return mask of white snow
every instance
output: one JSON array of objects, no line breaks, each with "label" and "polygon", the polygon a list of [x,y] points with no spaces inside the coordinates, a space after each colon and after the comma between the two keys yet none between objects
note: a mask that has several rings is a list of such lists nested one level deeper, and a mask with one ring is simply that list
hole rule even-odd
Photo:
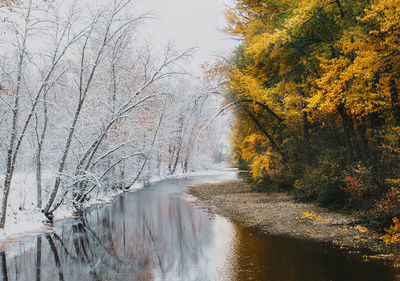
[{"label": "white snow", "polygon": [[[46,219],[42,212],[36,205],[37,196],[36,183],[36,178],[34,173],[16,173],[14,176],[10,192],[8,203],[6,222],[4,229],[0,229],[0,242],[12,238],[14,238],[28,234],[46,231],[50,231],[49,227],[45,224]],[[97,204],[105,204],[110,203],[120,194],[124,191],[116,191],[105,195],[99,195],[97,198],[93,196],[84,206],[87,207]],[[67,205],[61,205],[54,213],[54,219],[57,220],[69,218],[73,217],[74,209]],[[53,178],[54,174],[44,172],[42,181],[47,184]],[[136,184],[128,190],[131,192],[137,190],[144,186],[141,184]]]},{"label": "white snow", "polygon": [[[45,223],[46,218],[42,213],[40,209],[36,207],[36,179],[34,173],[16,173],[11,187],[5,228],[0,230],[0,242],[2,241],[32,233],[43,232],[52,230]],[[221,166],[213,166],[212,169],[186,173],[179,173],[175,175],[154,177],[150,179],[150,184],[168,178],[199,177],[210,176],[226,176],[226,179],[234,179],[236,169],[220,165]],[[123,193],[122,189],[111,193],[103,194],[99,194],[97,197],[93,196],[85,205],[86,208],[97,204],[105,204],[112,203],[117,196]],[[63,205],[54,212],[55,220],[58,220],[73,217],[74,208]],[[142,183],[135,183],[128,191],[133,192],[145,187]],[[43,182],[49,182],[54,175],[46,171],[43,175]],[[217,178],[221,181],[221,177]]]}]

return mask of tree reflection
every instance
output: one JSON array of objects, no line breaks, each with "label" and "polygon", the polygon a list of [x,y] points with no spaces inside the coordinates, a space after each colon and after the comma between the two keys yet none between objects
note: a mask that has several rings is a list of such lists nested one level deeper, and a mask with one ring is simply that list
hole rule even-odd
[{"label": "tree reflection", "polygon": [[[180,199],[175,195],[167,195],[162,197],[149,193],[128,204],[122,200],[117,205],[93,210],[85,214],[68,226],[64,226],[61,232],[44,235],[48,244],[42,244],[42,236],[37,237],[34,270],[37,281],[58,275],[58,280],[107,280],[107,278],[114,280],[143,280],[166,279],[171,276],[185,278],[199,260],[204,251],[201,244],[208,241],[207,236],[210,231],[211,222],[205,217],[199,216],[189,203]],[[22,280],[30,280],[27,275]]]},{"label": "tree reflection", "polygon": [[162,280],[206,280],[207,273],[203,273],[203,267],[208,271],[213,269],[215,265],[208,267],[198,264],[203,261],[210,262],[210,244],[213,240],[213,234],[212,223],[206,215],[181,198],[183,191],[182,184],[184,180],[167,180],[158,184],[158,191],[151,188],[131,194],[127,194],[117,199],[115,204],[94,208],[82,214],[80,218],[61,223],[55,222],[55,232],[50,234],[43,234],[13,247],[2,252],[2,274],[3,280],[34,280],[38,281],[55,280]]},{"label": "tree reflection", "polygon": [[40,236],[37,237],[36,248],[36,281],[40,281],[41,279],[41,251],[42,237]]},{"label": "tree reflection", "polygon": [[64,275],[61,266],[60,258],[56,247],[52,238],[51,235],[46,235],[46,238],[50,246],[51,251],[53,255],[56,266],[58,270],[58,274],[59,278],[60,281],[64,281]]},{"label": "tree reflection", "polygon": [[2,267],[3,279],[4,281],[8,281],[7,263],[6,257],[6,253],[3,251],[1,251]]},{"label": "tree reflection", "polygon": [[[199,275],[198,263],[206,253],[212,231],[212,222],[200,211],[194,208],[187,202],[181,199],[179,195],[171,193],[143,192],[130,196],[120,197],[115,205],[93,209],[77,219],[71,220],[69,224],[64,223],[55,233],[42,235],[35,238],[35,244],[20,250],[19,259],[12,262],[8,268],[22,268],[18,280],[33,280],[40,281],[57,279],[62,280],[153,280],[175,279],[192,280],[185,277]],[[6,253],[2,251],[3,280],[8,280],[11,274],[7,270]],[[202,280],[207,278],[194,279]]]},{"label": "tree reflection", "polygon": [[[325,280],[328,271],[337,267],[331,260],[338,264],[343,257],[336,253],[328,255],[322,250],[304,242],[287,239],[280,240],[252,234],[245,229],[232,228],[233,237],[224,237],[223,231],[217,233],[215,221],[206,214],[181,198],[182,191],[176,193],[169,191],[178,185],[179,181],[170,180],[158,184],[169,192],[157,191],[151,188],[119,197],[115,204],[91,209],[78,218],[56,225],[56,232],[39,236],[1,251],[2,270],[0,272],[3,280],[42,281],[65,280],[69,281],[106,280],[218,280],[217,257],[218,246],[216,240],[232,239],[233,250],[225,254],[222,259],[226,258],[231,264],[227,268],[233,272],[226,275],[233,277],[227,280],[246,280],[251,277],[256,280]],[[370,264],[363,266],[348,260],[344,264],[349,264],[353,267],[372,272]],[[394,280],[387,268],[375,266],[388,274],[384,280]],[[345,276],[360,277],[347,273],[338,279],[333,274],[331,280],[348,280]],[[325,274],[313,278],[317,272]],[[370,274],[371,279],[377,275]]]}]

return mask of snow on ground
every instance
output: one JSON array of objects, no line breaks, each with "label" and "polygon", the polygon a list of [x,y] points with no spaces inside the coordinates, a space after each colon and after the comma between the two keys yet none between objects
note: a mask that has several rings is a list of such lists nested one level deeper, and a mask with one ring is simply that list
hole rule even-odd
[{"label": "snow on ground", "polygon": [[[0,229],[0,241],[8,240],[11,238],[15,238],[30,233],[35,233],[39,232],[50,231],[50,229],[45,223],[46,219],[40,208],[37,207],[37,200],[36,177],[35,173],[15,173],[13,179],[8,201],[6,223],[4,229]],[[88,207],[94,204],[104,204],[112,202],[116,196],[123,192],[121,191],[117,191],[110,194],[93,196],[90,201],[86,203],[85,207]],[[63,205],[54,212],[55,220],[58,220],[73,217],[74,210],[71,206]],[[49,172],[44,172],[42,178],[44,187],[49,186],[54,178],[54,174]],[[139,185],[136,185],[129,190],[131,191],[143,187]],[[48,194],[45,190],[42,197],[47,198]],[[47,201],[43,200],[43,205]]]},{"label": "snow on ground", "polygon": [[[36,207],[37,194],[36,185],[36,177],[35,173],[23,173],[19,172],[14,174],[9,196],[8,201],[7,214],[5,228],[0,230],[0,240],[5,240],[11,237],[15,237],[22,233],[36,232],[45,230],[43,222],[45,218],[40,209]],[[52,174],[48,173],[44,173],[43,176],[44,182],[52,177]]]},{"label": "snow on ground", "polygon": [[[44,223],[46,219],[39,208],[35,207],[37,198],[36,193],[36,178],[34,173],[15,173],[9,196],[6,223],[5,228],[0,230],[0,242],[28,234],[47,231],[52,230]],[[197,171],[186,173],[178,173],[172,176],[161,176],[151,178],[150,183],[156,182],[168,178],[181,178],[191,176],[214,176],[223,174],[232,175],[236,169],[229,168],[225,165],[218,165],[206,170]],[[100,204],[107,204],[113,202],[116,196],[120,195],[123,191],[119,190],[103,194],[99,193],[94,195],[85,205],[85,207]],[[63,205],[54,212],[56,221],[57,220],[73,217],[73,208]],[[51,183],[54,178],[54,174],[46,171],[43,175],[44,186]],[[136,183],[128,190],[132,192],[143,188],[143,183]],[[43,197],[49,196],[44,192]]]}]

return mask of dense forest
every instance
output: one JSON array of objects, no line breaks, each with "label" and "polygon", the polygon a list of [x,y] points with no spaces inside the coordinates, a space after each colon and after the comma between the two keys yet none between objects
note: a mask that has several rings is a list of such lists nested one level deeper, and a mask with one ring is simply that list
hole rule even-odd
[{"label": "dense forest", "polygon": [[[233,133],[233,147],[234,159],[238,167],[249,170],[254,181],[265,190],[275,188],[291,190],[299,200],[317,203],[330,208],[352,211],[368,211],[366,216],[371,224],[390,224],[394,216],[400,215],[400,95],[400,1],[396,0],[337,0],[333,1],[237,0],[227,9],[226,16],[228,23],[226,30],[238,43],[233,55],[208,68],[208,74],[226,97],[221,110],[230,108],[236,111]],[[216,79],[215,73],[222,73],[224,78]]]}]

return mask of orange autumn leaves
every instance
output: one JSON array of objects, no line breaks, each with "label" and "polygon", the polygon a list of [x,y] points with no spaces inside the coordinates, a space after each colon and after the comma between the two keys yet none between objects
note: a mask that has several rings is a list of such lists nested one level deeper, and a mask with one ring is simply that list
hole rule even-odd
[{"label": "orange autumn leaves", "polygon": [[388,233],[381,237],[381,238],[385,244],[390,245],[396,245],[398,246],[400,242],[400,223],[399,219],[395,217],[394,219],[393,217],[393,225],[386,229],[384,230]]}]

